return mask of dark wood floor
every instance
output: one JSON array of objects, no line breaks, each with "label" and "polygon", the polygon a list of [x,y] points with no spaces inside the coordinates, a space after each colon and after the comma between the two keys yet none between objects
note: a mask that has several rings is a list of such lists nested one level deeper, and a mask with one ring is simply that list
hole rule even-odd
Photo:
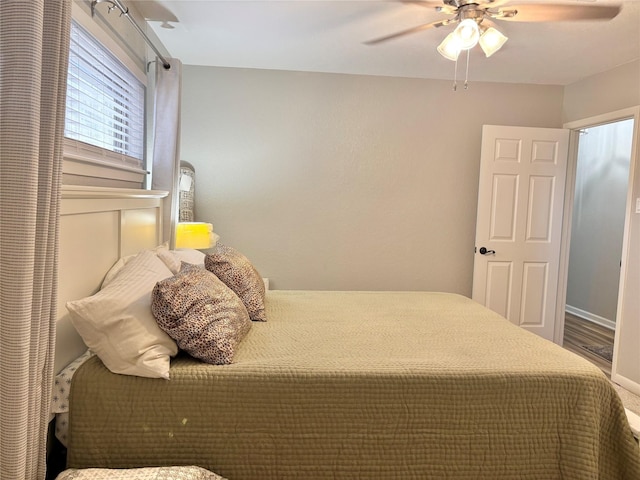
[{"label": "dark wood floor", "polygon": [[584,347],[586,345],[598,346],[607,345],[613,345],[615,331],[566,313],[565,318],[564,338],[563,347],[585,358],[593,363],[597,366],[610,378],[611,374],[611,363],[598,355],[593,353]]}]

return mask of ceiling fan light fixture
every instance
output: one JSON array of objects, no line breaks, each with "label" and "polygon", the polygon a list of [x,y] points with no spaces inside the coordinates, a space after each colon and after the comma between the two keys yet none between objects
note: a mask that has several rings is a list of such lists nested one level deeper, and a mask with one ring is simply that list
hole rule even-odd
[{"label": "ceiling fan light fixture", "polygon": [[467,18],[462,20],[453,33],[459,43],[461,50],[467,50],[473,48],[478,42],[480,35],[479,27],[475,19]]},{"label": "ceiling fan light fixture", "polygon": [[480,46],[487,57],[489,57],[498,51],[506,42],[508,38],[496,29],[492,27],[490,27],[483,32],[479,39]]},{"label": "ceiling fan light fixture", "polygon": [[460,44],[454,32],[450,32],[440,44],[437,48],[437,51],[445,58],[452,61],[456,61],[462,49],[461,50]]}]

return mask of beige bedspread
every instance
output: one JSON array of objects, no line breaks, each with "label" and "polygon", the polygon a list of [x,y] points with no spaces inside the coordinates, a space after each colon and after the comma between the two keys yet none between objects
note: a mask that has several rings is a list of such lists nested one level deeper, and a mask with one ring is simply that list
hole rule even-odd
[{"label": "beige bedspread", "polygon": [[462,296],[439,293],[395,292],[319,292],[269,291],[267,299],[268,323],[254,323],[231,366],[209,366],[182,355],[172,362],[171,381],[110,374],[95,357],[75,373],[71,393],[69,467],[130,467],[156,465],[200,465],[232,480],[277,479],[603,479],[640,479],[640,453],[628,426],[622,404],[604,375],[595,367],[571,353],[514,326],[501,317]]}]

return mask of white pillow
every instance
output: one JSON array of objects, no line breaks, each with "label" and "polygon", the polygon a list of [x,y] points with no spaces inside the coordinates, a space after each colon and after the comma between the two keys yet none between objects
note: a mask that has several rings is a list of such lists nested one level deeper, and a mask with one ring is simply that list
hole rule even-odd
[{"label": "white pillow", "polygon": [[107,273],[104,278],[101,287],[103,289],[113,280],[126,264],[133,259],[137,255],[130,255],[121,258],[115,263]]},{"label": "white pillow", "polygon": [[[134,254],[120,258],[111,268],[107,273],[104,278],[101,287],[101,289],[105,288],[117,275],[127,263],[131,260],[137,256]],[[163,251],[168,251],[168,242],[166,242],[154,248],[152,251],[158,254]]]},{"label": "white pillow", "polygon": [[172,251],[180,261],[197,265],[204,265],[205,253],[201,251],[192,249],[178,249]]},{"label": "white pillow", "polygon": [[180,272],[182,262],[202,266],[204,266],[205,253],[198,250],[190,249],[180,249],[178,250],[164,250],[156,251],[157,255],[174,274],[176,274]]},{"label": "white pillow", "polygon": [[178,350],[175,341],[159,328],[151,312],[151,293],[156,283],[171,276],[172,273],[153,251],[146,250],[140,253],[126,263],[107,286],[94,295],[80,300],[67,302],[66,306],[70,313],[72,323],[86,344],[102,361],[110,371],[117,373],[155,378],[169,378],[170,356],[176,355]]}]

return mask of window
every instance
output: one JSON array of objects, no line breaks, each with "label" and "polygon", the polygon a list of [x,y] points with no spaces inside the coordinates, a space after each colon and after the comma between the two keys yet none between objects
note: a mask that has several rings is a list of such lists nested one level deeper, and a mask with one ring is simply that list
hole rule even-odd
[{"label": "window", "polygon": [[[67,88],[65,131],[65,157],[78,161],[80,159],[102,163],[112,163],[122,166],[121,170],[139,170],[144,166],[145,126],[145,85],[104,46],[83,28],[72,21]],[[93,176],[104,177],[104,170]],[[115,178],[123,179],[117,173]]]}]

